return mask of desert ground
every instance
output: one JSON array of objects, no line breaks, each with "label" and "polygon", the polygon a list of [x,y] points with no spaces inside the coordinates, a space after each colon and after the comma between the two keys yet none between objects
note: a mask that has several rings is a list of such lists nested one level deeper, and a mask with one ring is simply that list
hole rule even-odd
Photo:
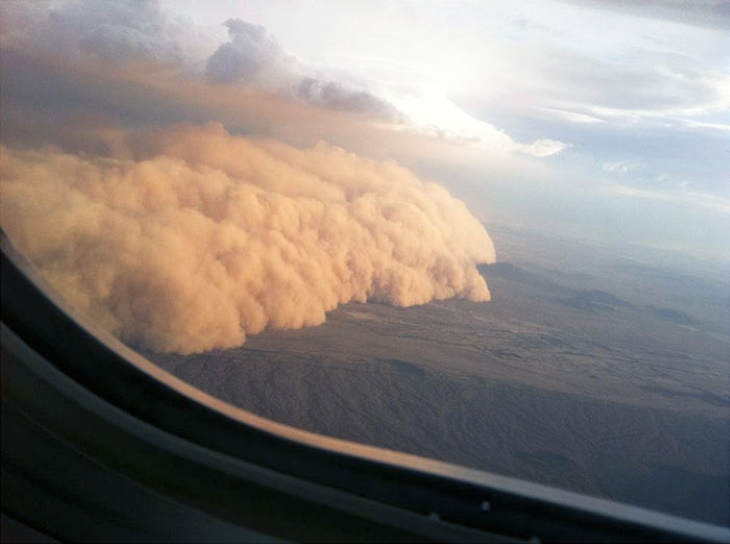
[{"label": "desert ground", "polygon": [[481,266],[493,296],[487,304],[452,299],[409,308],[354,302],[331,312],[322,326],[292,331],[268,331],[250,338],[242,348],[187,356],[142,352],[149,358],[178,377],[223,400],[273,420],[331,436],[416,454],[718,524],[730,525],[730,275],[722,264],[675,257],[669,252],[639,247],[597,247],[589,243],[557,239],[505,227],[489,228],[498,251],[498,263]]}]

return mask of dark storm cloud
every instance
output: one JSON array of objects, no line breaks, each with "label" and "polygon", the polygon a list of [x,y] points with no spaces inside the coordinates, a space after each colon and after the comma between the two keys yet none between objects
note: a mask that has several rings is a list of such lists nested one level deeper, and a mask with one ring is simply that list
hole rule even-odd
[{"label": "dark storm cloud", "polygon": [[[10,49],[2,51],[0,67],[0,106],[2,110],[3,130],[2,137],[3,141],[29,145],[40,145],[52,139],[64,141],[74,123],[69,121],[80,116],[98,119],[105,117],[118,120],[127,126],[136,126],[173,123],[181,121],[199,123],[218,118],[208,105],[196,104],[183,95],[184,86],[178,84],[179,95],[172,94],[167,83],[156,89],[147,83],[132,80],[119,66],[112,73],[99,69],[72,69],[49,58]],[[154,78],[152,68],[146,73],[147,79]]]},{"label": "dark storm cloud", "polygon": [[726,0],[655,0],[651,1],[641,0],[557,0],[562,2],[580,6],[621,12],[636,16],[665,20],[685,24],[704,27],[723,29],[730,28],[730,3]]},{"label": "dark storm cloud", "polygon": [[[351,85],[319,75],[282,49],[275,38],[263,27],[238,19],[229,19],[224,24],[228,30],[230,40],[222,44],[205,60],[210,45],[190,21],[176,17],[162,10],[157,0],[80,0],[53,6],[41,3],[29,5],[15,0],[8,0],[2,9],[2,43],[4,52],[13,51],[40,57],[64,58],[72,62],[96,63],[105,68],[118,68],[146,63],[155,63],[171,66],[215,85],[242,86],[255,93],[272,94],[295,102],[302,101],[321,108],[357,114],[380,121],[403,122],[403,116],[390,104],[357,85]],[[202,75],[197,63],[205,59]]]},{"label": "dark storm cloud", "polygon": [[397,109],[387,102],[368,92],[349,89],[341,83],[330,81],[323,81],[310,77],[304,77],[297,87],[297,96],[306,101],[332,110],[360,113],[365,114],[388,121],[397,122],[404,122],[404,116]]},{"label": "dark storm cloud", "polygon": [[187,57],[187,48],[195,45],[195,35],[190,24],[181,19],[172,18],[162,12],[157,0],[80,0],[55,6],[45,5],[41,8],[12,0],[8,0],[8,4],[3,7],[3,14],[8,13],[14,22],[3,26],[3,38],[16,46],[24,47],[36,52],[64,55],[71,58],[94,58],[105,63],[122,63],[134,60],[181,62]]},{"label": "dark storm cloud", "polygon": [[225,84],[229,84],[241,82],[248,83],[254,82],[263,70],[286,70],[285,64],[289,59],[272,35],[268,33],[264,27],[248,23],[239,19],[229,19],[224,24],[228,29],[230,41],[221,45],[212,56],[208,59],[206,67],[206,76],[210,82]]},{"label": "dark storm cloud", "polygon": [[239,19],[230,19],[224,23],[228,30],[230,41],[223,44],[209,58],[206,65],[206,79],[212,83],[228,85],[236,84],[253,87],[258,87],[281,94],[288,95],[316,106],[333,110],[361,114],[383,121],[402,123],[405,117],[386,101],[362,89],[354,89],[343,83],[309,74],[308,68],[284,51],[273,36],[262,26],[251,24]]}]

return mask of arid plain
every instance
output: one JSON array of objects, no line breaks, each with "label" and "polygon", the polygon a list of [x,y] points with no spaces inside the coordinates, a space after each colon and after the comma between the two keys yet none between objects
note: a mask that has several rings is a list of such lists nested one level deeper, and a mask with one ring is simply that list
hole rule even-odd
[{"label": "arid plain", "polygon": [[269,331],[249,339],[243,348],[186,356],[143,353],[175,375],[220,399],[274,420],[327,435],[416,454],[718,524],[730,524],[730,317],[730,283],[720,265],[675,259],[670,253],[639,247],[605,248],[497,226],[489,229],[498,251],[498,263],[482,267],[493,297],[489,303],[449,300],[408,308],[352,303],[331,312],[325,325],[293,331]]}]

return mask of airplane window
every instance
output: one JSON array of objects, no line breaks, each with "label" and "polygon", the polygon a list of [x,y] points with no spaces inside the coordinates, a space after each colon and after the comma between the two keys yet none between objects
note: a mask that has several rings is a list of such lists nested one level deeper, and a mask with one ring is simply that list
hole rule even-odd
[{"label": "airplane window", "polygon": [[0,222],[8,238],[60,298],[158,367],[227,404],[311,433],[436,460],[719,526],[730,526],[730,197],[728,151],[730,13],[721,2],[600,3],[593,0],[531,0],[523,2],[253,2],[5,0],[0,28]]}]

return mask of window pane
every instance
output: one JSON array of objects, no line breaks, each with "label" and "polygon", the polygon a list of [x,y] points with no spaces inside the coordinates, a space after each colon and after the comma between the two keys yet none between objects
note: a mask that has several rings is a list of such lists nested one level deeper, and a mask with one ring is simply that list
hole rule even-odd
[{"label": "window pane", "polygon": [[89,0],[28,3],[13,0],[2,5],[2,161],[0,165],[0,221],[10,237],[66,299],[160,366],[216,397],[274,420],[335,437],[385,447],[719,524],[730,525],[730,373],[727,148],[729,20],[718,3],[644,5],[542,0],[519,3],[294,3],[93,2]]}]

